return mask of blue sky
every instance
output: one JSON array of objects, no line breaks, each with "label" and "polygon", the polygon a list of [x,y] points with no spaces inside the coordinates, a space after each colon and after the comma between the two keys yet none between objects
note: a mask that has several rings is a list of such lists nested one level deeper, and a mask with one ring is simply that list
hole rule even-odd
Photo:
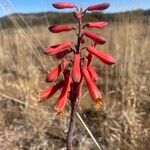
[{"label": "blue sky", "polygon": [[[107,1],[103,0],[6,0],[11,2],[15,8],[15,11],[19,12],[23,12],[27,13],[32,12],[38,12],[45,11],[43,12],[50,11],[54,11],[57,9],[52,8],[51,3],[58,2],[70,2],[75,4],[84,8],[87,6],[97,4],[104,2],[109,2],[111,3],[111,7],[107,10],[104,12],[114,12],[130,10],[142,8],[140,9],[149,9],[150,7],[150,0],[105,0]],[[7,13],[3,11],[1,7],[0,8],[0,16],[8,15],[7,14]],[[1,2],[2,1],[7,1],[5,0],[0,0],[0,4]],[[11,12],[14,12],[12,9]]]}]

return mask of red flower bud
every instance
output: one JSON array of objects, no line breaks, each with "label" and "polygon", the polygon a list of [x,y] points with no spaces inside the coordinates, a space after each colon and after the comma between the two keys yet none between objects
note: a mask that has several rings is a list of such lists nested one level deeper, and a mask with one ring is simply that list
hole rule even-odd
[{"label": "red flower bud", "polygon": [[43,49],[43,53],[49,55],[50,56],[51,55],[55,55],[56,54],[64,51],[64,49],[68,48],[73,44],[69,41],[68,41],[55,45],[51,46],[44,50]]},{"label": "red flower bud", "polygon": [[104,63],[108,65],[111,65],[116,63],[115,59],[113,57],[106,53],[101,51],[96,50],[94,47],[90,46],[87,47],[88,52],[89,52],[95,56],[99,59]]},{"label": "red flower bud", "polygon": [[106,40],[102,37],[95,34],[91,32],[87,32],[83,33],[86,34],[84,35],[91,39],[95,42],[99,44],[105,44]]},{"label": "red flower bud", "polygon": [[102,29],[106,27],[108,23],[106,22],[90,22],[85,25],[85,26],[93,28],[98,28]]},{"label": "red flower bud", "polygon": [[81,75],[80,62],[80,55],[79,54],[75,54],[74,57],[74,59],[73,64],[74,62],[73,66],[72,75],[72,80],[75,82],[79,83],[81,79]]},{"label": "red flower bud", "polygon": [[91,78],[92,78],[93,81],[97,81],[99,77],[98,76],[96,72],[92,66],[90,64],[87,68]]},{"label": "red flower bud", "polygon": [[46,88],[36,96],[41,99],[40,100],[39,102],[41,102],[48,99],[54,94],[61,88],[63,87],[61,86],[63,86],[65,82],[63,81],[60,82],[52,87],[48,87]]},{"label": "red flower bud", "polygon": [[100,4],[91,6],[89,6],[86,10],[90,11],[99,10],[101,10],[99,11],[107,9],[110,5],[110,3],[104,3]]},{"label": "red flower bud", "polygon": [[61,59],[65,57],[65,56],[71,52],[71,50],[72,49],[68,48],[62,51],[63,52],[58,53],[54,56],[56,56],[56,58]]},{"label": "red flower bud", "polygon": [[65,60],[50,72],[48,73],[46,78],[46,82],[51,82],[57,79],[60,74],[64,69],[65,71],[65,69],[69,62],[66,60]]},{"label": "red flower bud", "polygon": [[82,68],[82,72],[86,82],[89,92],[89,93],[91,97],[94,102],[94,103],[99,104],[101,105],[102,103],[102,98],[101,94],[99,90],[94,83],[91,78],[89,73],[87,69],[87,66],[84,65]]},{"label": "red flower bud", "polygon": [[65,31],[69,31],[73,29],[74,28],[68,25],[55,25],[50,27],[49,28],[50,32],[55,33],[57,33]]},{"label": "red flower bud", "polygon": [[62,2],[57,2],[59,3],[54,3],[52,4],[54,8],[59,9],[72,8],[76,7],[75,6],[75,5],[71,3],[68,3],[64,2],[66,3]]},{"label": "red flower bud", "polygon": [[59,113],[63,111],[65,106],[67,102],[67,99],[70,88],[71,81],[71,77],[69,75],[69,77],[65,79],[65,84],[61,93],[56,103],[55,108],[54,106],[55,111],[59,112]]}]

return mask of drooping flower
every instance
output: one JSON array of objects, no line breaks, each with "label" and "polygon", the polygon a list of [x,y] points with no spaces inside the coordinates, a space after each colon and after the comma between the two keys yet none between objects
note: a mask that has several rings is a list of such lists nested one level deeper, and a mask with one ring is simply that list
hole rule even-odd
[{"label": "drooping flower", "polygon": [[68,25],[56,25],[49,27],[49,31],[53,33],[57,33],[65,31],[69,31],[73,29],[73,27]]},{"label": "drooping flower", "polygon": [[94,69],[91,65],[88,65],[87,69],[89,73],[91,78],[92,78],[93,81],[97,81],[99,79],[98,75]]},{"label": "drooping flower", "polygon": [[71,3],[61,2],[56,2],[58,3],[54,3],[52,4],[54,8],[59,9],[73,8],[75,7],[75,5]]},{"label": "drooping flower", "polygon": [[65,69],[69,62],[67,60],[63,60],[58,66],[49,72],[48,73],[46,78],[46,82],[50,82],[55,81],[63,70],[65,70]]},{"label": "drooping flower", "polygon": [[86,62],[82,68],[82,72],[88,88],[89,92],[90,95],[93,101],[96,105],[102,105],[102,98],[101,94],[99,90],[96,86],[92,80],[92,78],[91,78],[89,73],[87,69],[87,64]]},{"label": "drooping flower", "polygon": [[65,82],[65,84],[59,97],[54,108],[54,110],[58,112],[59,113],[63,112],[64,109],[67,102],[67,99],[70,88],[71,80],[70,71],[68,71],[68,77],[66,77]]},{"label": "drooping flower", "polygon": [[80,61],[80,55],[79,54],[75,54],[74,57],[73,64],[72,75],[72,79],[74,82],[79,83],[81,79],[81,74]]},{"label": "drooping flower", "polygon": [[104,37],[97,35],[91,32],[88,31],[84,33],[84,35],[92,40],[96,43],[101,44],[105,44],[106,41]]},{"label": "drooping flower", "polygon": [[108,65],[112,65],[116,63],[115,59],[113,57],[106,53],[101,51],[96,50],[94,47],[90,46],[88,46],[87,49],[88,53],[89,52],[95,56],[99,59],[104,63]]},{"label": "drooping flower", "polygon": [[64,51],[65,49],[70,47],[72,44],[70,41],[68,41],[55,45],[51,46],[44,50],[43,49],[43,53],[44,53],[50,56],[53,55],[55,55],[59,53]]},{"label": "drooping flower", "polygon": [[99,77],[98,76],[96,72],[92,66],[91,67],[91,62],[93,57],[91,53],[89,53],[87,57],[88,62],[87,63],[87,69],[93,81],[97,81]]},{"label": "drooping flower", "polygon": [[99,4],[91,6],[90,6],[86,9],[89,11],[101,10],[99,11],[107,9],[110,5],[110,3],[101,3],[103,4]]},{"label": "drooping flower", "polygon": [[63,87],[65,82],[63,81],[61,81],[55,85],[54,86],[45,88],[42,92],[41,92],[36,96],[41,100],[38,102],[41,102],[48,99],[56,93],[59,89]]}]

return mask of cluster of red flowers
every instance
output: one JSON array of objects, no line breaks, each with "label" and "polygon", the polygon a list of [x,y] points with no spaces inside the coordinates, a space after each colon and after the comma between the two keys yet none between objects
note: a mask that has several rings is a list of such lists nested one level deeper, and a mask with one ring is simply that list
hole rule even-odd
[{"label": "cluster of red flowers", "polygon": [[[77,42],[78,43],[74,44],[70,41],[66,41],[49,47],[42,51],[49,56],[54,56],[61,60],[61,63],[55,68],[48,72],[46,79],[46,82],[54,82],[62,72],[64,79],[58,83],[43,90],[38,96],[41,100],[41,101],[49,99],[52,95],[62,88],[61,94],[59,96],[54,109],[59,112],[63,111],[72,90],[73,83],[77,84],[76,91],[78,102],[80,100],[82,93],[83,80],[85,80],[91,97],[94,103],[95,104],[101,106],[102,104],[102,98],[101,94],[99,90],[95,85],[94,81],[98,80],[98,76],[91,64],[93,57],[97,58],[107,65],[111,65],[115,64],[114,58],[108,54],[102,51],[96,49],[96,45],[98,44],[102,45],[106,42],[105,38],[89,31],[85,31],[85,29],[92,28],[104,29],[108,24],[105,22],[90,22],[83,25],[82,21],[85,15],[86,11],[105,10],[111,5],[108,3],[104,3],[96,5],[90,6],[84,10],[77,8],[74,4],[68,3],[64,3],[60,2],[58,3],[54,3],[53,6],[58,9],[75,8],[74,16],[78,22],[79,28],[77,29],[69,25],[56,25],[49,27],[49,31],[53,33],[57,33],[74,30],[76,31],[77,38]],[[87,56],[81,56],[81,50],[85,49],[80,47],[86,42],[86,38],[92,40],[91,44],[85,48],[87,51]],[[72,51],[73,55],[73,60],[68,60],[64,58],[67,54],[71,53]]]}]

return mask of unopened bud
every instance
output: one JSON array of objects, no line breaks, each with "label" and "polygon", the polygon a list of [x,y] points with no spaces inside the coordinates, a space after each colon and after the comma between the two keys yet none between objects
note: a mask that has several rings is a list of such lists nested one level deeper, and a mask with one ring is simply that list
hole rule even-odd
[{"label": "unopened bud", "polygon": [[86,34],[84,35],[91,39],[95,42],[99,44],[105,44],[106,41],[104,37],[97,35],[91,32],[87,32],[83,33]]},{"label": "unopened bud", "polygon": [[69,31],[73,29],[74,28],[68,25],[55,25],[50,27],[49,28],[50,32],[55,33],[57,33],[65,31]]},{"label": "unopened bud", "polygon": [[102,29],[106,27],[108,23],[106,22],[90,22],[86,24],[87,27],[94,28],[98,28]]},{"label": "unopened bud", "polygon": [[49,47],[44,50],[43,51],[44,54],[51,56],[51,55],[55,55],[59,53],[64,51],[65,49],[70,47],[72,44],[70,41],[68,41],[55,45]]},{"label": "unopened bud", "polygon": [[54,8],[59,9],[73,8],[75,7],[75,5],[71,3],[61,2],[57,2],[59,3],[54,3],[52,4]]},{"label": "unopened bud", "polygon": [[106,53],[101,51],[96,50],[94,47],[90,46],[87,47],[88,52],[89,52],[95,56],[99,59],[104,63],[108,65],[112,65],[116,63],[115,59],[113,57]]},{"label": "unopened bud", "polygon": [[101,3],[103,4],[92,5],[94,6],[90,6],[86,9],[89,11],[100,10],[101,11],[107,9],[110,5],[110,3]]}]

